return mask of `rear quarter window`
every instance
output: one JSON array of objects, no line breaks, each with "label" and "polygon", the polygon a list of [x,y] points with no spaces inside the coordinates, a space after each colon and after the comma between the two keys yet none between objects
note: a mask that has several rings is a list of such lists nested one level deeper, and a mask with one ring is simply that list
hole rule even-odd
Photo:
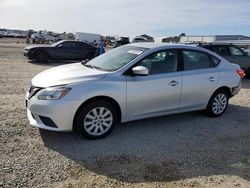
[{"label": "rear quarter window", "polygon": [[219,65],[220,61],[220,59],[212,55],[210,55],[211,63],[212,68],[213,67],[217,67]]}]

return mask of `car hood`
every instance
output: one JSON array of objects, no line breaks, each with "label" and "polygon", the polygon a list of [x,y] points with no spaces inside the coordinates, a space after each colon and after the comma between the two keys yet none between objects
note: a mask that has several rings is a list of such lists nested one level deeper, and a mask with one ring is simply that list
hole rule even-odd
[{"label": "car hood", "polygon": [[97,70],[89,68],[84,66],[80,63],[72,63],[74,64],[65,65],[52,68],[42,72],[38,74],[32,79],[31,84],[37,87],[48,87],[67,84],[79,82],[92,80],[96,80],[104,78],[107,73],[107,72]]},{"label": "car hood", "polygon": [[41,45],[30,45],[26,47],[25,46],[25,50],[28,50],[36,48],[46,48],[44,47],[49,48],[52,46],[47,45],[43,44],[45,45],[39,44]]}]

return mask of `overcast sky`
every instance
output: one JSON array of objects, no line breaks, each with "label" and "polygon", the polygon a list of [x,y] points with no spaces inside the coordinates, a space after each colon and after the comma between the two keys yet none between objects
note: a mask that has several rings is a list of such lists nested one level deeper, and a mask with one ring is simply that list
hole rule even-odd
[{"label": "overcast sky", "polygon": [[106,0],[15,0],[0,0],[0,28],[23,29],[30,29],[41,30],[45,29],[60,32],[64,31],[69,32],[75,31],[76,32],[88,32],[97,33],[105,35],[119,35],[130,36],[145,33],[155,36],[167,36],[178,35],[183,32],[190,35],[229,34],[239,34],[250,35],[250,0]]}]

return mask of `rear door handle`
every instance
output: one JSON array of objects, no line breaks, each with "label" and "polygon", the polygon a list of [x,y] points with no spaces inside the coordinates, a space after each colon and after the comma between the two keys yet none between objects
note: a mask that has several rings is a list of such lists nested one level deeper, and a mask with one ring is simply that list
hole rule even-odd
[{"label": "rear door handle", "polygon": [[171,80],[173,81],[169,82],[170,87],[171,86],[175,86],[179,84],[179,82],[175,80]]}]

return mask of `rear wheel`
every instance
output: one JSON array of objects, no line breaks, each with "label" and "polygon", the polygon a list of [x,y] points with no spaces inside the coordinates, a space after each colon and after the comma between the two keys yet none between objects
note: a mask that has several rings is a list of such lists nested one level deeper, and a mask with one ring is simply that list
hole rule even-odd
[{"label": "rear wheel", "polygon": [[75,123],[76,131],[86,137],[90,139],[97,139],[102,138],[106,136],[112,132],[117,121],[117,113],[113,105],[110,103],[106,101],[102,100],[98,100],[90,103],[83,107],[77,114]]},{"label": "rear wheel", "polygon": [[223,114],[225,111],[228,105],[229,95],[225,90],[219,90],[215,92],[210,99],[209,103],[206,110],[207,114],[213,117],[217,117]]},{"label": "rear wheel", "polygon": [[36,62],[41,63],[46,63],[48,61],[48,57],[47,53],[42,51],[38,51],[35,55],[35,58]]}]

